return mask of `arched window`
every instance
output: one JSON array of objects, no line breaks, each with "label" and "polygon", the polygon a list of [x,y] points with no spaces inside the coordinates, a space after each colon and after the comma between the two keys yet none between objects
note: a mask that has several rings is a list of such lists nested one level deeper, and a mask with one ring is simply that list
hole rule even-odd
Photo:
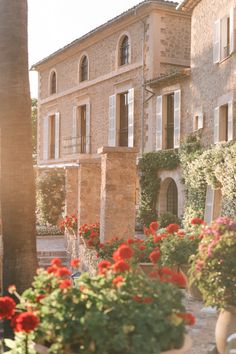
[{"label": "arched window", "polygon": [[178,216],[178,192],[177,187],[175,182],[171,179],[167,188],[166,198],[168,199],[166,200],[167,206],[167,212],[169,212],[177,216]]},{"label": "arched window", "polygon": [[56,93],[57,85],[57,80],[56,73],[54,70],[51,74],[50,83],[50,94],[54,94]]},{"label": "arched window", "polygon": [[84,81],[88,80],[88,60],[87,56],[84,56],[81,61],[80,68],[80,80],[81,82]]},{"label": "arched window", "polygon": [[120,49],[120,65],[124,65],[129,63],[129,40],[128,36],[125,35],[122,40],[121,42]]}]

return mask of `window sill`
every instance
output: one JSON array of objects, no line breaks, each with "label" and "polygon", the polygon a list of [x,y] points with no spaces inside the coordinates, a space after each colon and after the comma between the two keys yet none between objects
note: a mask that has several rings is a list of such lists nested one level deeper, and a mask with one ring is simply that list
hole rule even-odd
[{"label": "window sill", "polygon": [[222,59],[217,63],[220,64],[221,64],[228,60],[232,55],[234,53],[230,54],[226,57]]}]

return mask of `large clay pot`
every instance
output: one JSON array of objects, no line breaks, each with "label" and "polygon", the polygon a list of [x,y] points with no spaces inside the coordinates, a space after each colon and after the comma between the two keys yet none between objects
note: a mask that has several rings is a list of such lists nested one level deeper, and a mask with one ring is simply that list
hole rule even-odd
[{"label": "large clay pot", "polygon": [[188,265],[182,265],[180,268],[180,270],[184,276],[186,280],[187,288],[187,290],[190,296],[194,299],[199,300],[197,301],[201,301],[203,300],[202,295],[200,291],[196,285],[194,283],[190,284],[188,279],[188,275],[189,267]]},{"label": "large clay pot", "polygon": [[226,341],[228,337],[232,334],[236,332],[236,307],[230,307],[227,309],[223,309],[220,311],[218,319],[216,324],[215,333],[216,344],[219,354],[225,354],[226,345]]}]

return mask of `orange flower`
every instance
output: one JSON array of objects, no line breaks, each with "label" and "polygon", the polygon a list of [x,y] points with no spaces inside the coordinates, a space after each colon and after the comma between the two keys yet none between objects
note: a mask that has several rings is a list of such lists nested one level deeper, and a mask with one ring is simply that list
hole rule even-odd
[{"label": "orange flower", "polygon": [[114,278],[112,282],[113,284],[117,286],[121,285],[124,281],[124,278],[122,276],[118,276]]},{"label": "orange flower", "polygon": [[149,256],[150,261],[154,264],[157,263],[160,257],[160,249],[158,247],[154,250],[156,251],[151,252]]},{"label": "orange flower", "polygon": [[117,262],[113,265],[113,268],[114,272],[122,272],[129,271],[130,269],[130,268],[129,264],[124,261],[125,260],[121,260]]},{"label": "orange flower", "polygon": [[74,259],[72,260],[71,261],[71,267],[73,268],[77,268],[79,264],[79,259]]},{"label": "orange flower", "polygon": [[99,274],[105,274],[108,269],[110,268],[111,264],[109,261],[105,260],[101,261],[98,265]]}]

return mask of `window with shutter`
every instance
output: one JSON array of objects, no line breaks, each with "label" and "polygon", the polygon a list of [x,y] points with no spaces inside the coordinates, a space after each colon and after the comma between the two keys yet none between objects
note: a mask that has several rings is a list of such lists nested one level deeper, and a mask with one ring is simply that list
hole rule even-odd
[{"label": "window with shutter", "polygon": [[193,124],[193,130],[196,131],[203,128],[203,114],[202,112],[198,112],[194,117]]},{"label": "window with shutter", "polygon": [[133,147],[134,145],[134,90],[132,87],[128,92],[128,147]]},{"label": "window with shutter", "polygon": [[116,95],[111,95],[109,98],[109,122],[108,141],[108,146],[110,146],[115,147],[116,145]]},{"label": "window with shutter", "polygon": [[48,160],[49,156],[49,117],[45,117],[43,123],[43,160]]},{"label": "window with shutter", "polygon": [[216,107],[214,111],[214,143],[220,142],[219,141],[219,126],[220,112],[220,108],[218,107]]},{"label": "window with shutter", "polygon": [[174,92],[174,148],[178,148],[180,144],[180,133],[181,115],[181,92],[182,91],[178,90]]},{"label": "window with shutter", "polygon": [[90,125],[91,120],[90,113],[90,104],[88,104],[90,103],[86,104],[86,153],[90,153],[91,151],[91,129]]},{"label": "window with shutter", "polygon": [[162,96],[158,96],[156,100],[156,150],[161,150],[162,148],[162,136],[163,138],[162,127],[163,119],[162,112],[163,98]]},{"label": "window with shutter", "polygon": [[60,113],[58,112],[56,113],[55,114],[55,155],[54,153],[55,159],[58,159],[60,156]]},{"label": "window with shutter", "polygon": [[230,54],[231,54],[235,51],[236,47],[236,8],[232,7],[230,10]]},{"label": "window with shutter", "polygon": [[221,35],[220,26],[220,20],[216,20],[213,27],[213,61],[214,63],[218,63],[220,60],[220,33]]},{"label": "window with shutter", "polygon": [[72,120],[73,118],[72,125],[72,137],[71,141],[72,149],[72,153],[75,154],[78,152],[78,106],[73,106],[73,115]]},{"label": "window with shutter", "polygon": [[233,133],[234,129],[233,122],[233,102],[231,101],[229,102],[228,103],[228,126],[227,128],[228,132],[227,141],[230,141],[234,139],[234,135]]}]

